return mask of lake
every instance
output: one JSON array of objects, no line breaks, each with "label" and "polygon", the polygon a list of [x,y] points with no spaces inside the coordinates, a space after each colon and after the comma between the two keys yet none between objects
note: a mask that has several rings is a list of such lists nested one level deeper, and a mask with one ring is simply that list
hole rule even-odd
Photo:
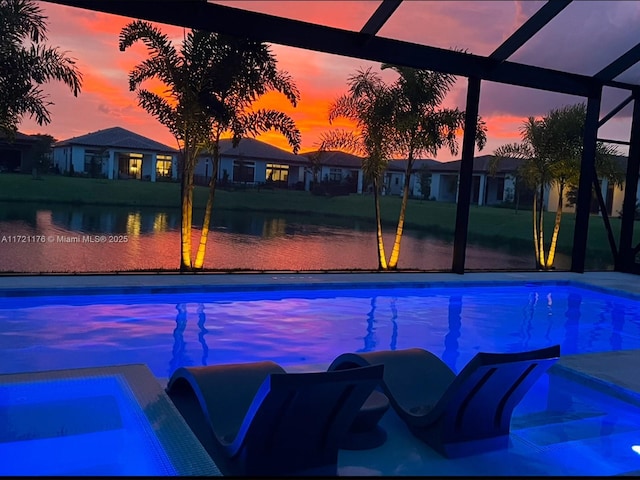
[{"label": "lake", "polygon": [[[78,273],[178,269],[180,249],[179,210],[125,207],[25,204],[0,202],[0,271],[25,273],[72,272]],[[377,270],[377,257],[375,231],[372,224],[352,219],[249,212],[215,211],[208,242],[205,267],[224,270]],[[399,263],[400,269],[433,270],[450,270],[452,261],[453,238],[443,239],[429,236],[423,231],[405,229]],[[468,245],[465,265],[468,270],[529,270],[533,266],[532,251],[519,252]],[[558,254],[555,264],[559,270],[570,268],[570,257]],[[395,229],[384,231],[387,257],[391,251]],[[196,246],[200,231],[195,230],[193,240]]]}]

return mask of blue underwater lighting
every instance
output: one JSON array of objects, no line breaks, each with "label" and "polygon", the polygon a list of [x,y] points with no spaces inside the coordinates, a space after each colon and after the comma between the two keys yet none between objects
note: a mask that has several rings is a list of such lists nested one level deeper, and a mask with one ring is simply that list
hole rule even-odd
[{"label": "blue underwater lighting", "polygon": [[632,450],[636,453],[640,455],[640,445],[634,445],[633,447],[632,445]]},{"label": "blue underwater lighting", "polygon": [[71,379],[0,385],[0,417],[4,426],[0,430],[0,475],[171,475],[176,473],[158,441],[133,395],[119,377],[96,377],[92,378]]}]

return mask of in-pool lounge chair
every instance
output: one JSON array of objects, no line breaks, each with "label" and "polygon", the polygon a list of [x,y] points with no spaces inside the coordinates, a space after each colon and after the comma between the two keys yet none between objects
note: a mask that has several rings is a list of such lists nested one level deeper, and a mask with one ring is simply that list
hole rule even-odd
[{"label": "in-pool lounge chair", "polygon": [[560,346],[557,345],[537,350],[518,353],[479,353],[456,375],[445,363],[432,353],[418,348],[394,351],[384,351],[365,353],[346,353],[336,358],[329,367],[330,372],[370,365],[384,365],[383,388],[397,414],[403,419],[413,434],[424,441],[441,454],[448,457],[457,457],[508,446],[511,418],[514,407],[520,402],[531,386],[560,356]]},{"label": "in-pool lounge chair", "polygon": [[298,373],[287,373],[274,362],[265,361],[252,363],[196,367],[183,367],[176,370],[168,382],[167,393],[224,475],[272,476],[295,475],[336,475],[339,444],[345,436],[363,404],[382,379],[383,367],[377,366],[330,372]]}]

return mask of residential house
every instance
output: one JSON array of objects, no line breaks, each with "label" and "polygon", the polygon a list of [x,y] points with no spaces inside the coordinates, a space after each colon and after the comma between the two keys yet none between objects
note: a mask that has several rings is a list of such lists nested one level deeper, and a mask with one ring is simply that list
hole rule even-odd
[{"label": "residential house", "polygon": [[34,160],[34,147],[38,141],[36,137],[17,132],[11,141],[5,134],[0,134],[0,172],[20,172],[22,173],[31,172]]},{"label": "residential house", "polygon": [[310,191],[312,184],[322,184],[343,185],[348,193],[363,193],[364,177],[362,167],[362,158],[355,155],[340,151],[312,151],[304,154],[308,160],[308,168],[306,172],[305,189]]},{"label": "residential house", "polygon": [[[599,180],[601,193],[604,200],[608,215],[616,216],[621,212],[624,199],[625,185],[617,186],[604,177]],[[549,211],[556,212],[558,203],[558,190],[556,186],[552,186],[549,190],[547,195],[549,200],[548,201]],[[615,156],[614,161],[621,172],[626,172],[628,158],[624,156]],[[568,196],[571,192],[567,191],[564,196],[566,201],[563,207],[563,211],[570,212],[575,212],[575,204],[568,202]],[[593,192],[591,206],[591,213],[599,213],[599,203],[595,194]],[[637,201],[640,201],[640,183],[636,195]]]},{"label": "residential house", "polygon": [[[493,205],[508,201],[513,201],[515,192],[515,172],[519,163],[518,159],[506,158],[498,162],[495,172],[491,172],[490,164],[493,157],[489,155],[475,157],[473,161],[473,171],[471,197],[471,203],[478,205]],[[461,160],[447,162],[439,162],[429,167],[432,174],[431,189],[430,197],[437,201],[456,202],[458,194],[459,175]]]},{"label": "residential house", "polygon": [[[387,170],[384,177],[383,186],[383,193],[391,195],[403,195],[404,182],[407,164],[407,160],[394,160],[389,162]],[[409,188],[410,196],[422,198],[422,188],[421,179],[422,175],[426,175],[429,183],[432,179],[432,170],[434,166],[440,165],[440,162],[430,159],[416,159],[413,163],[411,173]],[[427,199],[431,196],[428,192]]]},{"label": "residential house", "polygon": [[[217,180],[222,184],[270,185],[309,190],[315,185],[330,185],[345,193],[362,193],[368,191],[363,173],[361,157],[340,151],[315,151],[297,155],[253,138],[243,138],[235,148],[229,138],[220,141],[220,166]],[[53,150],[53,163],[62,172],[69,172],[72,164],[74,173],[109,178],[134,178],[154,181],[164,179],[178,179],[177,150],[122,128],[113,127],[55,143]],[[512,158],[501,159],[493,173],[490,168],[491,155],[474,157],[471,198],[472,205],[492,205],[516,200],[516,170],[522,160]],[[422,187],[429,188],[425,197],[438,202],[457,202],[461,160],[442,162],[431,159],[416,159],[413,166],[409,185],[411,197],[423,198]],[[0,170],[31,171],[28,160],[30,145],[36,142],[30,136],[18,134],[13,144],[0,137]],[[389,164],[383,180],[383,195],[402,195],[407,160],[392,160]],[[617,215],[622,208],[625,187],[616,187],[603,178],[600,183],[609,215]],[[211,155],[203,152],[195,169],[195,179],[197,184],[207,184],[211,176],[213,167]],[[557,207],[557,188],[548,188],[545,195],[545,209],[554,212]],[[627,157],[617,157],[621,170],[626,170]],[[531,201],[532,192],[520,196],[520,203]],[[599,210],[595,196],[592,205],[593,214]],[[565,203],[565,211],[573,211],[574,207]],[[635,198],[640,199],[640,186]],[[421,182],[422,175],[428,178]]]},{"label": "residential house", "polygon": [[133,132],[120,127],[112,127],[65,140],[56,143],[53,148],[53,164],[62,172],[80,174],[93,177],[102,177],[110,179],[134,179],[155,181],[163,179],[172,180],[177,179],[178,170],[177,168],[178,150]]},{"label": "residential house", "polygon": [[[292,188],[303,188],[305,177],[305,172],[308,162],[304,156],[297,155],[264,142],[251,138],[243,138],[235,148],[231,139],[221,139],[220,144],[220,162],[217,180],[222,184],[233,183],[251,185],[270,184],[277,186]],[[207,184],[213,172],[213,164],[211,154],[205,153],[201,154],[194,172],[196,184]]]}]

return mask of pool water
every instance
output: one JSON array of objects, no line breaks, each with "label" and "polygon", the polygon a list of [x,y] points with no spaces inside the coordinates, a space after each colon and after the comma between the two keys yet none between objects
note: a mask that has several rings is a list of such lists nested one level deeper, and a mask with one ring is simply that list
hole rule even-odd
[{"label": "pool water", "polygon": [[[167,378],[178,366],[273,360],[289,370],[321,370],[342,352],[422,347],[435,353],[457,372],[479,351],[513,352],[560,344],[562,355],[640,349],[640,302],[635,298],[567,283],[444,287],[409,284],[380,288],[329,288],[316,285],[307,289],[170,293],[75,295],[8,297],[0,299],[0,374],[132,363],[146,363],[158,379]],[[633,404],[551,373],[537,381],[513,413],[509,449],[454,460],[443,458],[422,442],[416,440],[391,409],[380,422],[389,434],[386,444],[373,451],[339,451],[338,471],[342,475],[614,475],[640,472],[640,402]],[[118,430],[109,423],[91,431],[120,448],[122,439],[112,435]],[[108,406],[113,400],[100,388],[83,389],[92,402]],[[70,440],[53,436],[61,427],[52,424],[37,442]],[[92,464],[96,467],[72,469],[70,473],[119,473]],[[30,435],[28,420],[10,435]],[[0,422],[3,408],[20,402],[4,401],[0,390]],[[130,471],[143,472],[136,458],[131,458]],[[7,437],[4,445],[23,443]],[[50,467],[32,474],[58,472]],[[46,400],[61,409],[53,395]],[[81,401],[75,408],[86,409],[89,405]],[[0,450],[0,458],[14,453]],[[84,436],[83,432],[76,432],[76,440]],[[60,451],[59,444],[49,452]]]},{"label": "pool water", "polygon": [[516,284],[505,286],[420,287],[415,285],[378,288],[309,289],[155,294],[123,294],[10,297],[0,299],[0,373],[98,366],[127,363],[146,363],[157,377],[166,378],[179,366],[255,361],[269,359],[286,367],[297,365],[327,365],[339,354],[350,351],[369,351],[420,347],[438,354],[454,371],[459,371],[478,351],[513,352],[560,344],[562,355],[617,350],[640,349],[640,303],[636,299],[566,284]]}]

